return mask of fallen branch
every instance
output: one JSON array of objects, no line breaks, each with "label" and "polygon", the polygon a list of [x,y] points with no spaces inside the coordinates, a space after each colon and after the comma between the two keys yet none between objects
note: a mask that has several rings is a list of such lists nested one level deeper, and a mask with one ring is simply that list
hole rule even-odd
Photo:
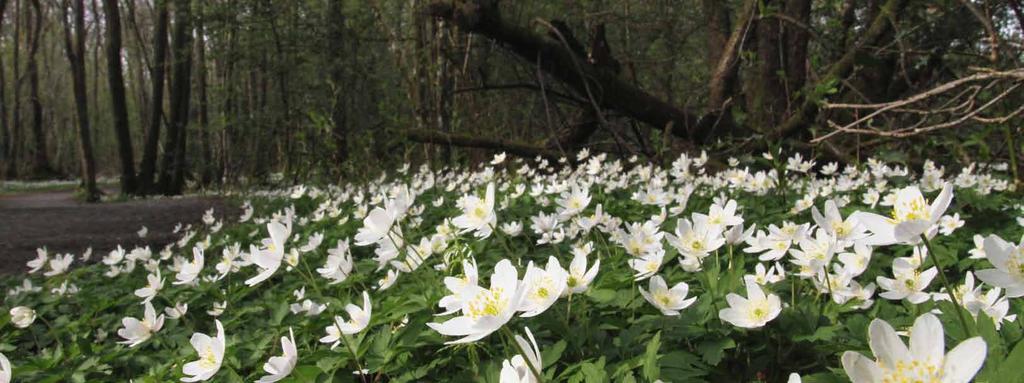
[{"label": "fallen branch", "polygon": [[488,138],[480,136],[447,133],[422,129],[408,129],[404,133],[410,140],[425,143],[495,150],[502,151],[524,157],[532,157],[539,156],[556,159],[562,156],[558,150],[554,150],[522,142]]},{"label": "fallen branch", "polygon": [[[812,144],[819,143],[840,134],[851,133],[901,138],[925,133],[941,129],[952,128],[969,121],[984,123],[999,123],[1004,122],[1024,112],[1023,106],[1004,116],[986,117],[981,114],[1005,98],[1024,84],[1024,68],[1006,71],[984,71],[946,83],[910,97],[885,103],[866,104],[826,103],[821,107],[825,109],[867,110],[871,112],[843,126],[828,120],[829,126],[835,130],[825,135],[811,140]],[[859,127],[884,113],[895,113],[920,116],[918,122],[906,128],[893,130],[885,130]],[[977,106],[980,90],[992,88],[1005,81],[1010,81],[1011,85],[987,101]],[[941,97],[962,87],[964,88],[936,108],[930,110],[926,108],[912,108],[911,105]],[[928,124],[928,118],[939,115],[952,117],[946,122]],[[978,82],[988,82],[985,86],[973,85]],[[961,99],[965,99],[952,107],[946,107]]]},{"label": "fallen branch", "polygon": [[672,123],[674,135],[686,138],[691,142],[703,141],[707,129],[703,125],[713,122],[687,110],[675,107],[649,94],[616,76],[612,71],[596,67],[557,42],[521,26],[508,23],[500,16],[497,4],[492,0],[448,0],[434,2],[427,7],[427,15],[448,20],[466,31],[482,35],[501,44],[528,62],[539,62],[542,70],[565,84],[579,94],[592,93],[597,104],[603,108],[615,110],[644,123],[652,129],[663,129],[667,124]]}]

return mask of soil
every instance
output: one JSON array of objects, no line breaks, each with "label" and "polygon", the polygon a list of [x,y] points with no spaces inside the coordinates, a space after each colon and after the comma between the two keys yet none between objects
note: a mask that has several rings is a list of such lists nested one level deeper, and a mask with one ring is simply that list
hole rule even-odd
[{"label": "soil", "polygon": [[[82,254],[89,247],[93,247],[93,260],[99,259],[119,244],[128,251],[137,245],[149,245],[154,252],[158,252],[166,244],[177,240],[181,234],[172,234],[176,223],[199,225],[205,209],[215,208],[215,217],[237,217],[237,208],[228,205],[226,200],[214,197],[191,197],[144,199],[89,204],[77,201],[71,191],[43,191],[4,195],[0,195],[0,274],[18,273],[27,270],[25,263],[36,256],[36,248],[45,246],[51,254],[62,253]],[[149,229],[146,238],[140,238],[136,233],[144,225]]]}]

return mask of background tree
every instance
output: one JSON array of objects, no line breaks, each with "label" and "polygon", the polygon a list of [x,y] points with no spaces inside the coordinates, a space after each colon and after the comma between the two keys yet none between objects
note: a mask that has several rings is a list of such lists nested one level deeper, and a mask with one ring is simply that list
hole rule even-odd
[{"label": "background tree", "polygon": [[[99,191],[96,184],[96,166],[93,150],[92,137],[88,112],[88,105],[86,85],[85,53],[86,28],[84,19],[85,9],[84,0],[69,0],[64,0],[61,5],[63,26],[66,44],[65,51],[70,65],[74,91],[74,98],[79,136],[79,143],[81,159],[81,174],[86,201],[96,201],[99,197]],[[68,14],[69,4],[71,9]]]},{"label": "background tree", "polygon": [[[309,0],[283,2],[264,0],[107,0],[83,3],[82,51],[84,92],[97,175],[125,179],[137,165],[137,192],[174,194],[192,185],[320,180],[367,176],[366,165],[422,164],[443,165],[484,160],[496,150],[566,158],[582,148],[667,163],[683,151],[708,150],[714,158],[749,156],[778,147],[841,162],[856,162],[873,155],[915,166],[941,148],[949,165],[1007,161],[1009,169],[1020,174],[1020,81],[1022,11],[1017,1],[973,0],[745,0],[662,2],[592,0],[572,2],[468,0],[395,1]],[[76,72],[52,59],[68,51],[56,23],[64,24],[67,1],[13,0],[0,20],[0,104],[4,177],[81,173],[79,126]]]},{"label": "background tree", "polygon": [[123,75],[121,50],[122,44],[120,14],[117,0],[103,0],[107,37],[107,66],[111,103],[111,109],[114,119],[114,129],[118,145],[118,151],[121,162],[121,175],[120,179],[121,189],[124,193],[133,193],[137,190],[134,157],[129,126],[127,101]]}]

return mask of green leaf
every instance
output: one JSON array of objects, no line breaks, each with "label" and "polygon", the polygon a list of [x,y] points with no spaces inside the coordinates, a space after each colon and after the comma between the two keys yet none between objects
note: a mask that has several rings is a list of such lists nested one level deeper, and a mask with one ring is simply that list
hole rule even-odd
[{"label": "green leaf", "polygon": [[697,350],[702,357],[703,361],[711,365],[716,365],[721,362],[725,350],[733,348],[737,345],[735,343],[732,339],[726,338],[702,341],[698,346]]},{"label": "green leaf", "polygon": [[596,364],[588,362],[581,365],[581,371],[584,378],[584,382],[589,383],[604,383],[607,379],[607,375],[603,367],[603,359],[600,366]]},{"label": "green leaf", "polygon": [[660,346],[660,339],[661,333],[659,330],[647,345],[643,360],[644,360],[644,363],[642,371],[644,377],[649,381],[653,381],[658,378],[660,374],[660,370],[658,362],[658,353]]},{"label": "green leaf", "polygon": [[566,348],[567,344],[563,339],[553,345],[545,348],[542,352],[543,369],[546,370],[557,362]]},{"label": "green leaf", "polygon": [[1015,383],[1024,382],[1024,374],[1021,374],[1020,369],[1024,362],[1024,341],[1020,341],[1015,346],[1008,356],[1003,360],[998,369],[993,375],[990,380],[993,382],[1000,382]]},{"label": "green leaf", "polygon": [[593,289],[588,292],[588,295],[596,302],[602,304],[606,304],[610,302],[615,299],[616,295],[616,290],[608,289]]}]

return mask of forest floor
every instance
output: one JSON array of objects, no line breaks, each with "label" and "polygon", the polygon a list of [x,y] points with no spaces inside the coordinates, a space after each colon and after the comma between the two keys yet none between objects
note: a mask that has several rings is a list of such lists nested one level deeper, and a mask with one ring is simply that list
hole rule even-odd
[{"label": "forest floor", "polygon": [[[81,202],[75,198],[74,190],[43,190],[0,195],[0,275],[26,270],[25,263],[36,256],[36,248],[45,246],[51,254],[60,253],[72,253],[78,257],[90,246],[93,250],[92,260],[99,259],[119,244],[129,250],[137,245],[149,245],[155,255],[168,243],[177,240],[180,235],[171,233],[177,223],[198,225],[205,210],[213,207],[218,218],[225,217],[225,212],[235,216],[237,209],[221,198],[201,196],[147,199],[121,200],[91,204]],[[136,233],[144,225],[148,227],[148,236],[140,239]],[[109,195],[117,192],[116,190],[103,190]]]}]

